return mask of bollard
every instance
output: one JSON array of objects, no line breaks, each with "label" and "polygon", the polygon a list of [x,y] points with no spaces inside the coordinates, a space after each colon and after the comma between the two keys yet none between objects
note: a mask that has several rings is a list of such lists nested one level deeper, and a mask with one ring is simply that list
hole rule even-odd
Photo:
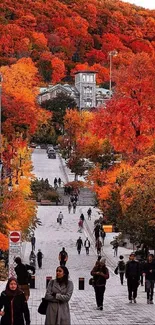
[{"label": "bollard", "polygon": [[49,282],[52,278],[52,276],[47,276],[46,279],[46,289],[47,287]]},{"label": "bollard", "polygon": [[31,277],[30,284],[30,288],[33,289],[35,288],[35,275],[32,275]]},{"label": "bollard", "polygon": [[79,278],[79,290],[84,290],[84,278]]}]

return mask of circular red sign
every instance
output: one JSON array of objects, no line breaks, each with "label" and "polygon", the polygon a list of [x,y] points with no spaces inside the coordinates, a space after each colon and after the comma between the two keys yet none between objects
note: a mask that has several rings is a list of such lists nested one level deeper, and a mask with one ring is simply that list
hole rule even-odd
[{"label": "circular red sign", "polygon": [[14,231],[15,232],[11,232],[10,236],[10,240],[15,243],[17,243],[20,239],[20,234],[18,232]]}]

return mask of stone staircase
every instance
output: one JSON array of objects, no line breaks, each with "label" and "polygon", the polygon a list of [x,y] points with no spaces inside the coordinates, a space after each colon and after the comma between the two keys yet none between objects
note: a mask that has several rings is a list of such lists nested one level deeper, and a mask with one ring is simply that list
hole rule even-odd
[{"label": "stone staircase", "polygon": [[[79,199],[77,203],[80,206],[94,206],[95,204],[95,196],[93,192],[89,189],[87,188],[83,188],[80,190]],[[69,195],[64,195],[64,188],[60,187],[57,190],[58,194],[59,192],[59,198],[60,196],[61,203],[58,204],[60,205],[68,205],[68,204],[70,197]]]}]

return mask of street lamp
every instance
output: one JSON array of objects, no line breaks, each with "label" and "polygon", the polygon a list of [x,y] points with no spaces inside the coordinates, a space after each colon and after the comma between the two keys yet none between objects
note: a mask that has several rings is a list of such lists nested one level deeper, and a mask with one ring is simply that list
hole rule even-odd
[{"label": "street lamp", "polygon": [[117,56],[118,52],[115,50],[109,52],[110,64],[110,80],[109,84],[110,98],[112,97],[112,57]]}]

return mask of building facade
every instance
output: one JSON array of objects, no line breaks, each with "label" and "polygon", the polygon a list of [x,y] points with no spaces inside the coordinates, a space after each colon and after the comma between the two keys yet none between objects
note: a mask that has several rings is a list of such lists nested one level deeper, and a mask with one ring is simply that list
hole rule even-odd
[{"label": "building facade", "polygon": [[94,71],[80,71],[76,73],[75,74],[75,84],[74,86],[67,84],[59,84],[53,85],[55,86],[50,85],[46,88],[42,88],[40,89],[40,93],[38,97],[38,100],[40,104],[45,101],[47,100],[51,100],[52,98],[56,97],[58,93],[63,93],[67,94],[75,100],[80,110],[83,109],[87,109],[95,107],[104,106],[106,102],[109,98],[110,94],[109,90],[102,88],[96,86],[96,72]]}]

